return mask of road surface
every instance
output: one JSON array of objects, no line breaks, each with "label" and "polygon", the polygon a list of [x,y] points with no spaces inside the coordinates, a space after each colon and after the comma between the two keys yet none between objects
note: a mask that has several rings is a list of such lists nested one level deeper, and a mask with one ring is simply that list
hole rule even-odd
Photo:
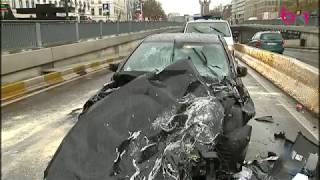
[{"label": "road surface", "polygon": [[[63,138],[76,122],[77,117],[84,102],[100,88],[109,79],[111,74],[105,70],[89,75],[69,83],[41,93],[6,106],[2,110],[2,180],[40,180],[43,176],[43,172]],[[277,153],[277,143],[273,138],[273,133],[284,130],[289,139],[294,139],[299,129],[306,135],[315,142],[314,134],[318,135],[318,121],[306,112],[303,114],[295,111],[295,102],[289,98],[262,77],[249,68],[249,75],[243,79],[254,101],[257,113],[256,117],[267,115],[272,115],[274,119],[275,123],[261,123],[251,119],[250,124],[253,125],[253,132],[248,152],[247,159],[254,159],[257,154],[265,152],[269,150]],[[311,133],[305,128],[298,123],[298,119],[310,130],[311,125]]]},{"label": "road surface", "polygon": [[289,48],[285,48],[283,55],[289,56],[300,60],[301,61],[314,67],[319,68],[319,50],[309,50],[303,49]]}]

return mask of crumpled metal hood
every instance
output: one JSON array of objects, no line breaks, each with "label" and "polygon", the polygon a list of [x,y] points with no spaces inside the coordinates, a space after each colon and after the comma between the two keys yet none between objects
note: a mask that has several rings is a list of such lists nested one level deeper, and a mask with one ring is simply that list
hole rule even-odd
[{"label": "crumpled metal hood", "polygon": [[146,74],[138,77],[96,103],[80,116],[78,121],[64,139],[45,171],[45,179],[50,180],[75,180],[130,179],[165,179],[190,178],[191,165],[199,160],[199,149],[214,147],[217,138],[222,132],[225,113],[224,108],[217,97],[211,94],[207,86],[200,81],[200,76],[190,60],[181,60],[169,66],[158,74]]}]

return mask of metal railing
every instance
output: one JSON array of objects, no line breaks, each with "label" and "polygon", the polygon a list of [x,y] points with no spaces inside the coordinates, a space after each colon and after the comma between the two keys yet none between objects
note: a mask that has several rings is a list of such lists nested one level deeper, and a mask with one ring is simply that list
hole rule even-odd
[{"label": "metal railing", "polygon": [[[247,20],[239,24],[254,24],[271,25],[285,25],[283,21],[280,19],[271,19],[267,20]],[[290,25],[297,26],[319,26],[319,18],[317,17],[309,17],[308,23],[306,23],[304,19],[300,18],[295,18],[295,21]]]},{"label": "metal railing", "polygon": [[2,21],[1,26],[1,51],[8,51],[26,49],[35,49],[69,43],[77,42],[89,39],[103,38],[104,36],[117,35],[125,33],[140,32],[138,31],[157,29],[164,27],[183,26],[183,23],[171,22],[165,22],[161,21],[157,22],[110,22],[88,23],[69,21],[36,21],[38,22],[30,21],[26,22],[16,21]]}]

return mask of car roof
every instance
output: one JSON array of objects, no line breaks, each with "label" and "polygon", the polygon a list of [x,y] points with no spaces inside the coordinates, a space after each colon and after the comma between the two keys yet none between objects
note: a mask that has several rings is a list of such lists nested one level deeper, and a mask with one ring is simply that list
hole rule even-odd
[{"label": "car roof", "polygon": [[146,38],[145,38],[144,42],[173,42],[174,40],[177,42],[192,42],[197,43],[195,42],[214,43],[221,43],[220,39],[219,39],[218,35],[212,34],[193,33],[161,33],[163,34],[159,34],[151,35]]},{"label": "car roof", "polygon": [[266,33],[281,33],[278,31],[261,31],[257,33],[263,34]]},{"label": "car roof", "polygon": [[211,20],[200,19],[198,20],[193,20],[186,23],[199,23],[197,22],[206,23],[219,22],[223,22],[228,23],[228,21],[224,20],[214,19],[216,20],[209,19]]}]

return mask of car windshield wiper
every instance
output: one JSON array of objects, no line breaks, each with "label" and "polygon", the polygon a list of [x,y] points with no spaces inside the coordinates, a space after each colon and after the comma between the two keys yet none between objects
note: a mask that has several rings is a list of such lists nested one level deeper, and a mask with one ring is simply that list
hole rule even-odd
[{"label": "car windshield wiper", "polygon": [[209,65],[209,67],[215,68],[222,69],[220,66],[214,65]]},{"label": "car windshield wiper", "polygon": [[278,41],[282,41],[279,39],[268,39],[266,40]]},{"label": "car windshield wiper", "polygon": [[[192,48],[192,49],[200,59],[203,63],[205,65],[207,65],[207,60],[206,56],[201,56],[198,51],[194,48]],[[204,54],[201,50],[201,54],[204,55]]]},{"label": "car windshield wiper", "polygon": [[200,33],[204,33],[205,32],[201,31],[196,27],[193,27],[194,30]]},{"label": "car windshield wiper", "polygon": [[227,35],[218,29],[211,26],[209,26],[210,28],[219,33],[223,35],[224,36],[225,36]]}]

